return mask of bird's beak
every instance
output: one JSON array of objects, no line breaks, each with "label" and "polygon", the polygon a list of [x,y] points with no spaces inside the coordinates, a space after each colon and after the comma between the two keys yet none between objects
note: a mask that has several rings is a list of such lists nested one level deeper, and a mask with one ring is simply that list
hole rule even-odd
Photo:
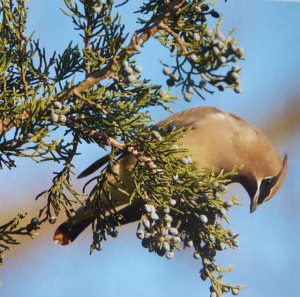
[{"label": "bird's beak", "polygon": [[250,213],[252,213],[257,209],[258,205],[259,204],[257,204],[260,193],[260,186],[261,182],[262,181],[258,182],[258,185],[257,190],[254,196],[251,200],[250,207]]},{"label": "bird's beak", "polygon": [[251,202],[250,207],[250,213],[252,213],[257,209],[258,205],[257,206],[257,201],[253,199]]}]

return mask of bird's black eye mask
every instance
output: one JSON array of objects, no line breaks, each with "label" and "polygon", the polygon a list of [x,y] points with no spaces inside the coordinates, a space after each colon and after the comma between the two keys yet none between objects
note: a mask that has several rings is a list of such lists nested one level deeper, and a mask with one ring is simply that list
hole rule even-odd
[{"label": "bird's black eye mask", "polygon": [[268,197],[271,191],[271,190],[275,185],[277,181],[278,177],[278,176],[274,177],[268,177],[262,180],[260,185],[259,194],[260,192],[257,202],[258,205],[262,204],[266,197]]}]

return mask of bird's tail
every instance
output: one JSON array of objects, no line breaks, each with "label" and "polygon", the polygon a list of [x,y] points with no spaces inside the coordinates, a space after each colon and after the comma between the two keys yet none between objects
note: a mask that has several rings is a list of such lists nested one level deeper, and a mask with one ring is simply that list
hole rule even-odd
[{"label": "bird's tail", "polygon": [[53,241],[58,244],[63,245],[67,245],[71,243],[93,222],[94,217],[91,211],[91,210],[80,207],[75,213],[75,215],[67,220],[63,223],[57,228],[53,237]]},{"label": "bird's tail", "polygon": [[[120,155],[120,160],[112,167],[112,171],[122,180],[122,184],[120,184],[113,174],[108,176],[109,185],[108,186],[110,192],[114,199],[112,203],[118,213],[119,214],[125,216],[121,223],[121,224],[125,224],[136,219],[137,214],[135,213],[136,209],[136,205],[128,205],[129,200],[129,196],[118,190],[118,188],[124,187],[124,189],[130,188],[132,186],[132,182],[130,178],[131,174],[129,167],[134,166],[136,159],[130,156]],[[94,220],[94,214],[91,207],[85,208],[86,207],[81,207],[75,211],[75,215],[60,225],[55,232],[53,239],[57,244],[63,245],[67,245],[73,242]],[[91,165],[79,175],[79,178],[85,177],[93,173],[104,165],[109,160],[109,156],[104,156]],[[96,187],[91,192],[92,196]],[[106,200],[105,195],[102,199]],[[110,215],[109,211],[106,215]]]},{"label": "bird's tail", "polygon": [[[76,212],[74,217],[70,218],[59,226],[56,231],[53,238],[54,242],[61,245],[67,245],[73,242],[93,221],[94,217],[89,209],[85,211],[84,207],[80,207]],[[120,219],[119,220],[120,225],[124,225],[139,220],[142,214],[143,205],[143,201],[138,201],[132,204],[127,204],[117,207],[116,208],[117,214]],[[111,215],[109,212],[107,215]]]}]

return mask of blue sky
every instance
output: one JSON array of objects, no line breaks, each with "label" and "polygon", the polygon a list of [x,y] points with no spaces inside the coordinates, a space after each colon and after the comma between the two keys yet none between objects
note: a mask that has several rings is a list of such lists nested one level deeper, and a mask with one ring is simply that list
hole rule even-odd
[{"label": "blue sky", "polygon": [[[0,280],[3,284],[0,290],[0,295],[9,297],[22,296],[54,296],[59,297],[74,296],[104,297],[113,296],[131,297],[140,296],[149,297],[161,295],[166,296],[208,296],[208,284],[201,281],[198,274],[200,264],[192,258],[192,251],[187,250],[183,253],[177,253],[173,261],[150,254],[140,246],[140,242],[135,236],[135,225],[121,229],[119,237],[106,242],[102,252],[89,256],[90,233],[85,233],[71,246],[64,248],[54,245],[48,235],[42,235],[18,255],[18,248],[6,257],[6,265],[0,269]],[[226,4],[220,1],[217,6],[224,14],[223,31],[228,32],[231,28],[236,27],[235,35],[240,45],[245,48],[247,60],[241,63],[244,93],[239,95],[229,91],[208,96],[206,102],[195,99],[189,104],[181,100],[173,107],[175,111],[201,105],[212,105],[224,110],[236,113],[258,126],[262,126],[273,113],[286,108],[290,96],[299,92],[300,40],[300,4],[288,2],[250,1],[232,1]],[[298,253],[300,246],[299,228],[300,224],[300,191],[298,186],[300,161],[298,154],[300,148],[299,129],[297,134],[276,144],[281,152],[289,151],[289,167],[286,181],[282,189],[275,198],[250,215],[248,198],[244,190],[239,187],[232,187],[233,193],[240,193],[244,205],[233,210],[231,216],[232,226],[240,235],[240,247],[235,251],[223,252],[219,257],[219,262],[224,265],[232,264],[236,267],[226,278],[233,283],[239,282],[247,285],[241,296],[257,297],[298,296],[300,288],[298,277],[300,270],[300,260]],[[20,160],[18,168],[11,173],[4,170],[0,174],[0,194],[1,212],[14,207],[24,209],[24,205],[34,200],[35,194],[49,186],[52,172],[58,167],[49,164],[37,165],[28,160]],[[28,33],[35,30],[35,34],[48,49],[49,54],[54,50],[62,51],[71,40],[78,40],[73,31],[71,22],[59,12],[58,7],[63,5],[62,1],[30,0],[30,18]],[[168,53],[157,47],[156,41],[150,41],[144,49],[139,61],[143,68],[145,77],[152,77],[157,83],[165,81],[157,58],[168,59]],[[81,156],[76,159],[79,173],[90,162],[95,160],[101,153],[93,146],[83,146]],[[128,8],[123,7],[121,12],[128,32],[137,28],[132,13],[140,1],[129,1]],[[153,109],[152,116],[158,120],[166,116],[166,112]],[[173,90],[173,94],[180,94],[179,91]]]}]

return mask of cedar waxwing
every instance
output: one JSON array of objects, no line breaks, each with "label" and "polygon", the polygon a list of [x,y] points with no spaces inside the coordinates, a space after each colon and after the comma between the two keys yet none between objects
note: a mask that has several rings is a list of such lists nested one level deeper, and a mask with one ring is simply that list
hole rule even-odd
[{"label": "cedar waxwing", "polygon": [[[240,183],[250,195],[250,213],[254,212],[259,205],[273,197],[279,189],[285,177],[287,168],[287,154],[282,161],[276,149],[264,134],[248,123],[239,116],[219,110],[213,107],[197,107],[174,114],[158,123],[159,127],[175,126],[175,129],[190,129],[179,141],[180,148],[187,149],[187,153],[198,166],[203,169],[212,170],[217,174],[223,170],[228,173],[235,167],[241,167],[238,174],[232,177],[232,182]],[[81,207],[76,212],[74,217],[70,218],[64,223],[59,226],[54,235],[54,241],[63,245],[71,243],[93,220],[92,210],[87,210]],[[140,219],[142,206],[138,203],[129,205],[128,197],[112,186],[108,186],[114,201],[115,208],[123,217],[122,225]],[[136,162],[135,156],[125,154],[114,165],[112,169],[127,188],[132,187],[130,173]],[[99,169],[109,160],[109,156],[104,156],[90,166],[80,174],[79,178],[87,176]],[[108,179],[110,184],[114,185],[118,183],[112,174]]]}]

